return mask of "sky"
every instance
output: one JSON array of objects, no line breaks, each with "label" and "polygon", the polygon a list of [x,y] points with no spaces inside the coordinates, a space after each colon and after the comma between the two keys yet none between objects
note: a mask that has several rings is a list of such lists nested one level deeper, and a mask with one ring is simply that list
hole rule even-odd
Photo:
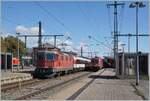
[{"label": "sky", "polygon": [[[112,40],[112,36],[111,32],[113,31],[113,7],[107,8],[106,4],[113,3],[112,1],[95,1],[91,2],[83,1],[78,2],[72,1],[73,2],[65,1],[21,1],[23,2],[15,1],[2,1],[1,6],[2,26],[1,30],[4,36],[11,35],[15,36],[16,31],[22,34],[38,34],[38,22],[41,21],[42,23],[42,34],[51,34],[49,35],[58,34],[62,34],[65,36],[58,38],[58,44],[65,42],[70,45],[66,47],[66,50],[73,50],[80,51],[81,44],[83,46],[83,50],[85,55],[89,55],[85,52],[93,51],[98,52],[97,55],[108,55],[112,51],[110,47],[113,47]],[[135,8],[129,8],[130,1],[125,1],[125,6],[118,6],[118,13],[119,33],[126,34],[130,33],[135,34]],[[139,8],[139,34],[149,34],[148,31],[148,2],[145,1],[144,4],[147,6],[144,8]],[[149,42],[148,37],[139,37],[139,51],[145,52],[149,52]],[[37,46],[37,38],[28,38],[27,47]],[[127,37],[119,37],[119,44],[125,43],[125,51],[128,51]],[[131,37],[131,53],[136,51],[135,37]],[[53,44],[53,38],[47,37],[43,37],[42,41],[47,42]],[[71,37],[71,40],[66,40],[68,36]],[[90,34],[93,38],[87,38]],[[23,37],[20,39],[24,41]]]}]

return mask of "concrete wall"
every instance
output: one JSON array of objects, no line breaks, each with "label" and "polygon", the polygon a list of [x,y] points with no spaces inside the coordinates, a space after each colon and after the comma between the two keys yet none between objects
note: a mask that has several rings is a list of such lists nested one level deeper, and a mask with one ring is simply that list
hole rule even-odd
[{"label": "concrete wall", "polygon": [[0,53],[1,55],[1,69],[6,69],[4,70],[11,69],[12,69],[12,59],[13,57],[11,53]]},{"label": "concrete wall", "polygon": [[[134,75],[135,75],[136,71],[135,73],[136,69],[136,54],[134,53],[126,53],[124,54],[120,53],[119,56],[119,68],[118,72],[119,70],[119,75],[123,76]],[[146,53],[141,53],[140,55],[139,53],[139,58],[140,64],[139,62],[140,75],[148,75],[149,73],[148,74],[149,62],[149,57],[148,55],[150,54]]]}]

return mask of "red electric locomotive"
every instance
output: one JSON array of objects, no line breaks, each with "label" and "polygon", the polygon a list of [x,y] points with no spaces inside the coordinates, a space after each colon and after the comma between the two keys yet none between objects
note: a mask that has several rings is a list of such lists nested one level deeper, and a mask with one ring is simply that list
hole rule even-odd
[{"label": "red electric locomotive", "polygon": [[44,49],[42,50],[43,49],[36,51],[36,68],[34,74],[34,75],[38,76],[42,76],[43,77],[54,73],[58,73],[69,72],[73,70],[73,66],[74,62],[73,55],[68,53],[62,52],[59,50],[54,49],[46,50]]},{"label": "red electric locomotive", "polygon": [[97,71],[103,67],[103,59],[100,57],[94,57],[96,58],[91,58],[91,62],[92,63],[86,64],[86,68],[84,69],[91,71]]}]

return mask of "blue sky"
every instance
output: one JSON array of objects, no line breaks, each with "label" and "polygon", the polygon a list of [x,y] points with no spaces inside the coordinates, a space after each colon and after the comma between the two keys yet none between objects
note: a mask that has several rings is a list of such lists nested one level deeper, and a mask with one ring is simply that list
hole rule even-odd
[{"label": "blue sky", "polygon": [[[107,44],[112,42],[111,36],[111,32],[113,29],[113,8],[107,9],[106,4],[109,3],[113,3],[111,2],[100,1],[90,2],[64,2],[41,1],[37,3],[32,1],[27,1],[21,2],[15,1],[9,2],[11,1],[4,2],[3,0],[2,5],[2,31],[10,34],[15,35],[16,27],[19,26],[23,26],[29,28],[38,26],[39,19],[42,23],[42,25],[44,32],[43,34],[60,34],[69,33],[69,34],[72,39],[73,40],[69,40],[74,44],[72,45],[78,47],[80,43],[83,42],[87,44],[92,44],[89,48],[85,47],[85,51],[98,51],[100,55],[105,55],[109,51],[105,46],[101,45],[99,47],[97,46],[98,42],[88,38],[88,35],[91,35],[101,42],[103,42],[109,46],[111,46]],[[131,33],[135,34],[135,9],[132,9],[128,7],[130,3],[131,2],[125,2],[125,4],[124,8],[119,8],[119,25],[121,25],[121,28],[119,28],[119,31],[124,34]],[[139,10],[139,33],[144,34],[148,34],[148,2],[144,2],[146,5],[146,7]],[[147,37],[141,37],[140,39],[139,50],[141,51],[148,52],[149,50],[149,42]],[[135,39],[133,36],[131,39],[131,51],[135,53]],[[125,49],[126,52],[127,50],[127,37],[120,37],[119,41],[126,44]],[[53,15],[48,14],[42,9],[37,5],[39,4],[45,9]],[[29,47],[33,46],[30,44],[31,40],[30,40],[27,45]],[[53,17],[55,15],[56,19]],[[60,40],[64,40],[62,39],[60,38]],[[59,21],[55,20],[58,19]],[[45,39],[49,40],[48,38]],[[61,24],[63,23],[64,25]],[[103,38],[106,37],[108,38]]]}]

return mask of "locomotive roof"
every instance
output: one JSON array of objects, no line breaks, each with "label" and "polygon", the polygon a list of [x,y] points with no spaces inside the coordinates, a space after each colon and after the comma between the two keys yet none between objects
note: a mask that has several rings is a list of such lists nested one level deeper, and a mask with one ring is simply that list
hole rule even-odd
[{"label": "locomotive roof", "polygon": [[42,52],[51,53],[58,54],[61,53],[59,54],[63,53],[61,54],[68,56],[73,54],[65,52],[64,52],[56,50],[40,50],[37,52]]},{"label": "locomotive roof", "polygon": [[60,49],[56,47],[33,47],[33,50],[55,50],[60,51]]},{"label": "locomotive roof", "polygon": [[58,51],[52,50],[51,51],[47,50],[41,50],[37,51],[40,52],[53,53],[58,53]]}]

